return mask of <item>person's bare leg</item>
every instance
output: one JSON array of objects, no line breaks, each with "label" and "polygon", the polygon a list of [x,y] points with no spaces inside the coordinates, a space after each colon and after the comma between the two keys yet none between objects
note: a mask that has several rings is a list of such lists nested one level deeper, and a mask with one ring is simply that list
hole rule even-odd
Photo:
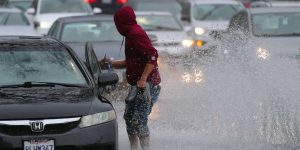
[{"label": "person's bare leg", "polygon": [[138,150],[138,140],[139,140],[137,135],[128,135],[130,143],[131,150]]},{"label": "person's bare leg", "polygon": [[142,150],[150,150],[150,136],[149,135],[147,136],[141,136],[139,137],[141,146],[142,148]]}]

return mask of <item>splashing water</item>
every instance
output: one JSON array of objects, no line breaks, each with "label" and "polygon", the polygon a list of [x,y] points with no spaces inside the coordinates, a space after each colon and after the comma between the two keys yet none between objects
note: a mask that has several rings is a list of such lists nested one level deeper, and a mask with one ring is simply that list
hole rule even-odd
[{"label": "splashing water", "polygon": [[[176,150],[188,149],[189,150],[207,149],[230,150],[250,149],[261,150],[265,149],[274,150],[294,150],[300,148],[299,111],[300,103],[299,99],[300,95],[300,71],[298,60],[285,58],[277,58],[263,59],[256,53],[252,51],[248,53],[240,54],[236,57],[224,57],[224,52],[212,57],[197,57],[193,56],[193,60],[188,67],[180,64],[170,66],[166,64],[161,59],[160,66],[160,70],[162,77],[162,85],[163,89],[159,101],[155,105],[151,114],[149,123],[151,131],[151,143],[152,149],[157,150],[169,149]],[[122,117],[124,110],[124,102],[114,102],[119,118],[120,149],[129,149],[129,144],[126,133],[126,128]],[[263,56],[266,56],[267,52],[263,52]]]}]

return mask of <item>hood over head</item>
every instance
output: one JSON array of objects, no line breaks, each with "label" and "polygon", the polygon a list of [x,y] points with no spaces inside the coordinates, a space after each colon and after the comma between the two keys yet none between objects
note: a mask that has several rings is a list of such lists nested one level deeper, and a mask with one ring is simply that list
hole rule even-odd
[{"label": "hood over head", "polygon": [[116,27],[120,34],[122,34],[124,36],[128,33],[132,25],[137,25],[136,16],[133,9],[129,6],[124,6],[126,7],[123,7],[115,13],[114,18],[114,20]]}]

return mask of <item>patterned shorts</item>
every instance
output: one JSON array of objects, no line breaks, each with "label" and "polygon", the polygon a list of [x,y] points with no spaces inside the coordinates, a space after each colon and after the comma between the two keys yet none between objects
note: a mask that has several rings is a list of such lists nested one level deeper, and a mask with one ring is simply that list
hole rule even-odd
[{"label": "patterned shorts", "polygon": [[150,134],[148,126],[148,117],[151,112],[153,104],[157,101],[159,93],[160,93],[160,86],[152,86],[148,83],[146,89],[140,90],[142,89],[137,89],[137,87],[135,86],[131,86],[128,97],[126,99],[126,106],[124,116],[127,128],[127,133],[131,135],[146,136]]}]

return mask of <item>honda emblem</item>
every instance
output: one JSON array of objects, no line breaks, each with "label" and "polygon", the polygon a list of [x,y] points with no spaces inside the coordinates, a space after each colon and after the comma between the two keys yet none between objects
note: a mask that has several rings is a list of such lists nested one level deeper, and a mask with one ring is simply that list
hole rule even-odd
[{"label": "honda emblem", "polygon": [[32,121],[34,122],[30,122],[31,130],[33,132],[43,132],[44,130],[44,123],[40,121]]}]

